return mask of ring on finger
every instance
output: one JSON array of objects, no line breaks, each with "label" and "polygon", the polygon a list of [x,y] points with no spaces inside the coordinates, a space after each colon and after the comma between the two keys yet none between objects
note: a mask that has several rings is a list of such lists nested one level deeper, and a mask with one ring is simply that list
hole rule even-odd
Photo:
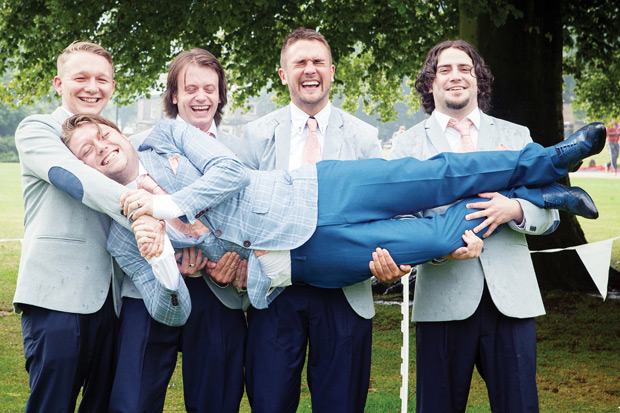
[{"label": "ring on finger", "polygon": [[142,206],[140,202],[139,201],[135,201],[137,202],[137,207],[140,208]]},{"label": "ring on finger", "polygon": [[196,265],[194,264],[189,264],[189,267],[193,267]]}]

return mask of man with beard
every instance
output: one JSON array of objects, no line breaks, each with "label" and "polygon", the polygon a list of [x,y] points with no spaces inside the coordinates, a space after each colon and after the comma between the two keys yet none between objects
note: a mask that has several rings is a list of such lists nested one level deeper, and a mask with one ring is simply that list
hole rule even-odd
[{"label": "man with beard", "polygon": [[[418,267],[412,320],[416,322],[417,366],[417,411],[465,411],[474,364],[486,382],[492,411],[537,411],[535,317],[544,314],[544,308],[524,234],[539,235],[552,231],[559,222],[557,211],[541,209],[524,200],[506,198],[496,193],[481,194],[490,200],[481,211],[473,213],[470,217],[485,217],[489,228],[483,235],[488,236],[500,223],[509,223],[500,233],[485,241],[484,253],[477,259],[424,264]],[[395,139],[390,157],[394,159],[409,156],[425,159],[442,152],[456,152],[522,149],[531,139],[527,128],[485,114],[490,107],[492,75],[481,57],[469,43],[458,40],[442,42],[431,49],[416,79],[415,85],[422,98],[422,107],[431,116]],[[445,206],[424,213],[441,213]]]}]

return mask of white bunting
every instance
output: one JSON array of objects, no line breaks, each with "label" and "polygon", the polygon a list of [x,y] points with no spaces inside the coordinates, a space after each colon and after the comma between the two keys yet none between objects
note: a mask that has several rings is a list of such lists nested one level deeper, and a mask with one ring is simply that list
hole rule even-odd
[{"label": "white bunting", "polygon": [[607,240],[578,246],[576,251],[598,289],[604,300],[606,299],[612,246],[613,240]]}]

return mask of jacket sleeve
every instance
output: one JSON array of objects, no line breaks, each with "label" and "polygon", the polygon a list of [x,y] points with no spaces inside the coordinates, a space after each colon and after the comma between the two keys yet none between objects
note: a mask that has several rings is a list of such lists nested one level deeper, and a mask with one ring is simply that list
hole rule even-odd
[{"label": "jacket sleeve", "polygon": [[[199,217],[200,213],[219,204],[236,195],[244,188],[249,185],[250,181],[246,168],[236,156],[221,143],[209,138],[201,131],[185,123],[172,121],[162,121],[155,128],[151,135],[143,144],[141,150],[146,145],[152,145],[151,149],[157,151],[176,151],[184,155],[202,174],[200,178],[171,195],[172,199],[183,211],[188,220],[192,223]],[[174,148],[166,146],[171,144]]]},{"label": "jacket sleeve", "polygon": [[138,290],[151,317],[161,323],[171,326],[181,326],[186,322],[191,310],[191,302],[188,289],[185,283],[181,281],[177,290],[168,289],[155,278],[151,265],[140,255],[133,233],[114,222],[111,228],[107,246],[109,251],[126,274],[132,281]]}]

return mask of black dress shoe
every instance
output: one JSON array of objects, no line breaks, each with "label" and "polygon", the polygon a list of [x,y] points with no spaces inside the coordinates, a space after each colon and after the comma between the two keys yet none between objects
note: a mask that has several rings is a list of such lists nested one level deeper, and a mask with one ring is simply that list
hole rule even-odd
[{"label": "black dress shoe", "polygon": [[573,172],[577,170],[581,164],[581,160],[588,157],[601,152],[605,145],[606,139],[606,129],[604,124],[599,122],[594,122],[583,127],[562,142],[555,145],[556,150],[560,158],[565,164],[569,172]]},{"label": "black dress shoe", "polygon": [[546,209],[556,209],[560,210],[589,219],[596,219],[599,215],[598,211],[593,201],[587,192],[578,187],[565,186],[557,183],[552,184],[541,187],[542,194]]}]

